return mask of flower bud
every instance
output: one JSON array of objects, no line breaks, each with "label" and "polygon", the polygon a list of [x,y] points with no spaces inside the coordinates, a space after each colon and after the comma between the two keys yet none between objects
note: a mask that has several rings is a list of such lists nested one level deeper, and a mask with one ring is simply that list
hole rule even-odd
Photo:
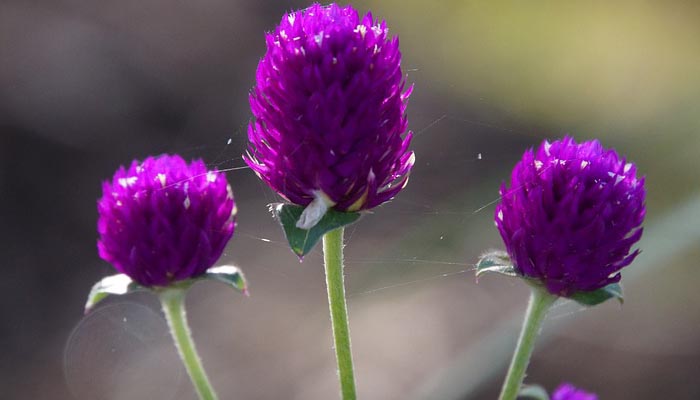
[{"label": "flower bud", "polygon": [[642,236],[641,225],[645,215],[645,199],[644,178],[637,177],[637,168],[611,149],[604,149],[597,140],[578,144],[569,136],[551,143],[546,141],[535,151],[528,149],[512,171],[510,187],[503,185],[500,192],[502,198],[495,210],[495,222],[517,271],[521,275],[541,281],[551,294],[568,297],[578,292],[593,291],[621,280],[620,270],[631,263],[640,252],[631,248]]},{"label": "flower bud", "polygon": [[121,167],[115,174],[111,182],[103,182],[103,196],[98,202],[98,249],[100,257],[109,262],[120,272],[125,274],[142,286],[167,286],[172,283],[201,275],[218,260],[234,231],[236,208],[232,192],[224,174],[215,170],[210,172],[201,160],[195,160],[189,165],[178,155],[162,155],[157,157],[149,157],[142,162],[134,161],[128,169]]}]

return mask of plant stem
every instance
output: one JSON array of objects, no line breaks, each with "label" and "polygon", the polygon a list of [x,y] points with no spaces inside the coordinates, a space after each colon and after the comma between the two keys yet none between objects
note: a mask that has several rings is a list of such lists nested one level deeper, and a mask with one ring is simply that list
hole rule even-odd
[{"label": "plant stem", "polygon": [[159,292],[159,297],[174,341],[184,365],[200,399],[203,400],[217,400],[218,398],[208,379],[196,350],[187,321],[184,300],[186,289],[177,287],[172,288],[167,288]]},{"label": "plant stem", "polygon": [[323,247],[326,279],[332,328],[340,382],[342,399],[347,400],[355,400],[356,396],[351,349],[344,284],[343,265],[343,238],[344,228],[340,227],[325,234],[323,238]]},{"label": "plant stem", "polygon": [[522,328],[510,366],[500,394],[499,400],[515,400],[519,392],[533,351],[535,340],[539,332],[542,323],[550,306],[556,301],[557,297],[547,292],[546,288],[532,286],[530,297]]}]

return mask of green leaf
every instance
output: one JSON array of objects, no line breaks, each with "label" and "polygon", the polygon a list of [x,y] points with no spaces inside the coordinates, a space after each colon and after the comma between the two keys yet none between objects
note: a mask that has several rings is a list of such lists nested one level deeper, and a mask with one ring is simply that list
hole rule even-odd
[{"label": "green leaf", "polygon": [[300,258],[309,253],[315,245],[322,237],[326,233],[330,231],[350,224],[357,221],[360,218],[361,214],[357,212],[341,212],[331,209],[329,209],[320,221],[309,230],[298,228],[296,225],[305,207],[289,204],[275,204],[269,207],[280,223],[285,233],[286,237],[293,252]]},{"label": "green leaf", "polygon": [[597,290],[586,292],[578,292],[569,297],[573,300],[585,306],[594,306],[613,298],[618,300],[621,304],[624,302],[623,293],[621,285],[617,283],[614,283]]},{"label": "green leaf", "polygon": [[240,291],[247,296],[248,294],[248,287],[247,282],[241,270],[237,267],[229,265],[221,266],[209,268],[203,276],[204,279],[208,279],[225,283],[229,286]]},{"label": "green leaf", "polygon": [[122,295],[143,289],[144,288],[131,280],[131,278],[124,274],[118,274],[103,278],[93,286],[89,294],[85,307],[85,313],[91,311],[93,307],[109,295],[111,294],[118,295]]},{"label": "green leaf", "polygon": [[476,270],[476,276],[477,278],[486,273],[496,273],[512,277],[519,276],[516,271],[510,258],[506,252],[499,250],[493,250],[495,251],[490,251],[481,255],[475,266]]},{"label": "green leaf", "polygon": [[542,387],[538,385],[524,385],[520,391],[518,395],[519,398],[522,397],[539,400],[549,400],[549,396],[546,390]]}]

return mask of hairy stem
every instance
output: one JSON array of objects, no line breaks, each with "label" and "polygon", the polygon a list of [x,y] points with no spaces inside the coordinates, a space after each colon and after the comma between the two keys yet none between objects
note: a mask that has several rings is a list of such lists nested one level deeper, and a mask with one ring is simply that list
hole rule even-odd
[{"label": "hairy stem", "polygon": [[552,304],[556,301],[557,297],[547,292],[545,288],[533,286],[530,297],[522,328],[508,372],[500,394],[499,400],[514,400],[516,399],[522,385],[526,370],[532,354],[536,338],[540,330],[541,325],[548,310]]},{"label": "hairy stem", "polygon": [[323,238],[323,247],[326,279],[330,312],[334,342],[340,382],[342,399],[347,400],[356,400],[356,395],[348,321],[344,284],[343,265],[343,238],[344,228],[340,227],[325,234]]},{"label": "hairy stem", "polygon": [[168,288],[163,290],[158,294],[174,341],[184,365],[200,399],[203,400],[217,400],[218,398],[208,379],[196,350],[187,321],[184,300],[186,290],[182,288]]}]

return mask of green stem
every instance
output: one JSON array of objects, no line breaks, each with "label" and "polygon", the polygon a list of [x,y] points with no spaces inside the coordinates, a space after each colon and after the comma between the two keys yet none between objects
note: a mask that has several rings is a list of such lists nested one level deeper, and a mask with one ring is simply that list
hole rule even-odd
[{"label": "green stem", "polygon": [[520,390],[533,350],[536,337],[538,335],[542,323],[550,306],[556,301],[557,297],[547,292],[545,288],[532,286],[532,288],[529,302],[519,339],[504,383],[500,395],[499,400],[515,400]]},{"label": "green stem", "polygon": [[177,287],[163,289],[159,294],[163,310],[170,328],[170,331],[180,356],[194,386],[201,400],[217,400],[218,398],[208,379],[194,345],[188,324],[184,305],[185,289]]},{"label": "green stem", "polygon": [[326,279],[332,328],[340,382],[342,399],[347,400],[355,400],[356,396],[350,340],[344,284],[343,267],[343,238],[344,228],[340,227],[325,234],[323,238],[323,247]]}]

